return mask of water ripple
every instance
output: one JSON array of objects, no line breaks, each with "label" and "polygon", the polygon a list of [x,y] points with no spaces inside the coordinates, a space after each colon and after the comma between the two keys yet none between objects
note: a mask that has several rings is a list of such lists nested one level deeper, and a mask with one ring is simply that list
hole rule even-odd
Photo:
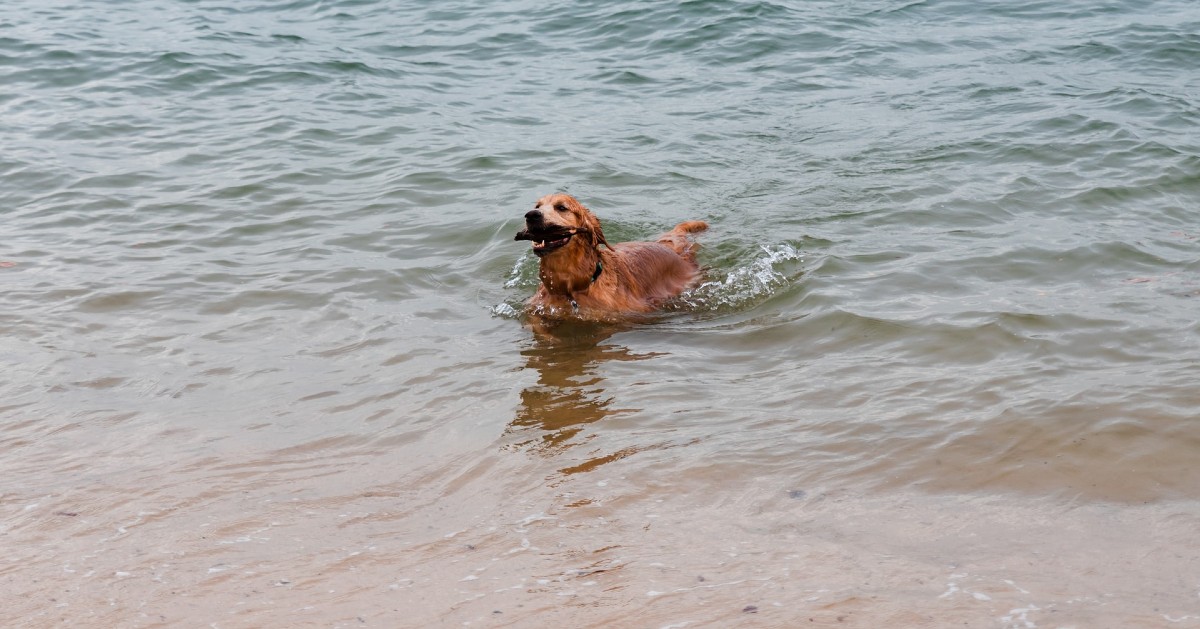
[{"label": "water ripple", "polygon": [[[487,5],[339,0],[103,4],[13,2],[0,5],[0,213],[1,472],[15,488],[1,524],[15,555],[4,573],[17,624],[44,624],[59,608],[110,626],[143,617],[186,626],[229,621],[203,610],[239,609],[241,624],[278,624],[287,615],[259,594],[267,587],[289,609],[321,604],[313,623],[362,624],[362,600],[393,610],[397,591],[425,593],[418,615],[454,594],[482,595],[422,624],[488,618],[499,586],[530,603],[503,616],[517,624],[629,624],[628,609],[607,594],[633,583],[660,594],[645,623],[683,623],[697,609],[729,608],[728,626],[759,613],[767,624],[802,624],[819,612],[805,600],[853,610],[861,626],[930,624],[914,608],[972,627],[997,620],[943,598],[946,556],[983,569],[1076,544],[1070,579],[1046,586],[1037,605],[1052,610],[1069,589],[1081,624],[1153,625],[1140,597],[1082,602],[1150,582],[1171,618],[1196,614],[1178,550],[1189,538],[1145,536],[1145,531],[1195,531],[1187,505],[1199,498],[1194,450],[1200,284],[1195,199],[1200,198],[1200,13],[1184,0],[790,3],[750,0]],[[536,258],[510,239],[533,199],[560,189],[596,210],[614,241],[642,239],[684,219],[708,220],[700,254],[705,279],[656,318],[535,333],[521,325],[523,305],[536,286]],[[1047,527],[947,554],[947,529],[974,541],[1013,529],[1016,511]],[[752,591],[695,579],[734,567],[778,575]],[[372,586],[311,600],[324,571],[360,584],[397,584],[377,599]],[[505,584],[453,573],[473,557],[470,545],[488,553]],[[888,595],[894,608],[871,617],[860,601],[868,579]],[[800,591],[790,567],[801,561],[822,575],[821,591]],[[829,557],[875,566],[880,556],[912,560],[868,576]],[[1121,572],[1074,587],[1109,568],[1080,558],[1115,556]],[[1118,513],[1129,535],[1103,538]],[[1151,559],[1176,571],[1127,571]],[[947,513],[990,514],[989,527]],[[1000,584],[986,595],[998,601],[1017,590]],[[1018,577],[1047,580],[1041,563]]]}]

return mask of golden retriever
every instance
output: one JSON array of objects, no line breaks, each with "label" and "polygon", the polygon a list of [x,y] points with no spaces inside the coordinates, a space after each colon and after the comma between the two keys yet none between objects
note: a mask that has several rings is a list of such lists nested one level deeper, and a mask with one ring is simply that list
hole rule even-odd
[{"label": "golden retriever", "polygon": [[525,216],[525,228],[516,234],[515,240],[531,240],[534,253],[540,258],[539,276],[542,283],[529,303],[534,313],[553,316],[574,314],[583,318],[597,318],[620,313],[645,313],[657,308],[692,285],[699,277],[699,269],[695,259],[694,244],[687,235],[708,229],[704,221],[685,221],[652,242],[630,242],[609,244],[595,215],[572,196],[560,193],[543,196]]}]

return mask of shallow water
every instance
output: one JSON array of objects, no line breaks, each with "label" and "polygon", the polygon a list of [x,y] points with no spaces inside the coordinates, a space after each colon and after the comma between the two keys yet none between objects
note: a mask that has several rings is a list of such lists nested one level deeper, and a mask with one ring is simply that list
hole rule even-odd
[{"label": "shallow water", "polygon": [[[0,567],[0,618],[5,626],[819,626],[1200,627],[1197,531],[1200,521],[1200,322],[1200,72],[1200,9],[1189,2],[756,2],[431,4],[359,0],[244,3],[152,1],[103,5],[19,2],[0,5],[0,359],[0,532],[10,560]],[[536,257],[512,237],[535,198],[558,189],[574,194],[599,215],[610,241],[649,238],[682,220],[702,219],[705,281],[655,317],[622,324],[566,324],[541,337],[522,324],[521,305],[536,286]]]}]

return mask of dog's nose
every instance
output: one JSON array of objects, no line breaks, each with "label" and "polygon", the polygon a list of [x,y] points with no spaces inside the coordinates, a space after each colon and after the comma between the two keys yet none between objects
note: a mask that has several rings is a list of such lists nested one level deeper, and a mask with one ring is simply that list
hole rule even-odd
[{"label": "dog's nose", "polygon": [[526,221],[531,224],[537,224],[543,222],[543,215],[541,211],[537,209],[535,209],[526,213],[525,216]]}]

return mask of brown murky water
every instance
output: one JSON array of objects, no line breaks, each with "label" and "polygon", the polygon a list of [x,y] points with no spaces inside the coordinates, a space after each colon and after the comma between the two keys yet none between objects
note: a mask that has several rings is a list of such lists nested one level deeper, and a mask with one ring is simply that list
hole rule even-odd
[{"label": "brown murky water", "polygon": [[[0,366],[0,627],[150,627],[1200,627],[1200,323],[1200,178],[1198,9],[1185,1],[1042,4],[678,2],[475,7],[344,0],[242,5],[149,2],[124,5],[6,3],[0,13]],[[689,218],[713,225],[701,239],[706,281],[659,315],[621,325],[566,324],[539,335],[523,324],[520,304],[534,290],[536,258],[511,238],[535,198],[565,188],[597,212],[611,241],[642,238]]]}]

